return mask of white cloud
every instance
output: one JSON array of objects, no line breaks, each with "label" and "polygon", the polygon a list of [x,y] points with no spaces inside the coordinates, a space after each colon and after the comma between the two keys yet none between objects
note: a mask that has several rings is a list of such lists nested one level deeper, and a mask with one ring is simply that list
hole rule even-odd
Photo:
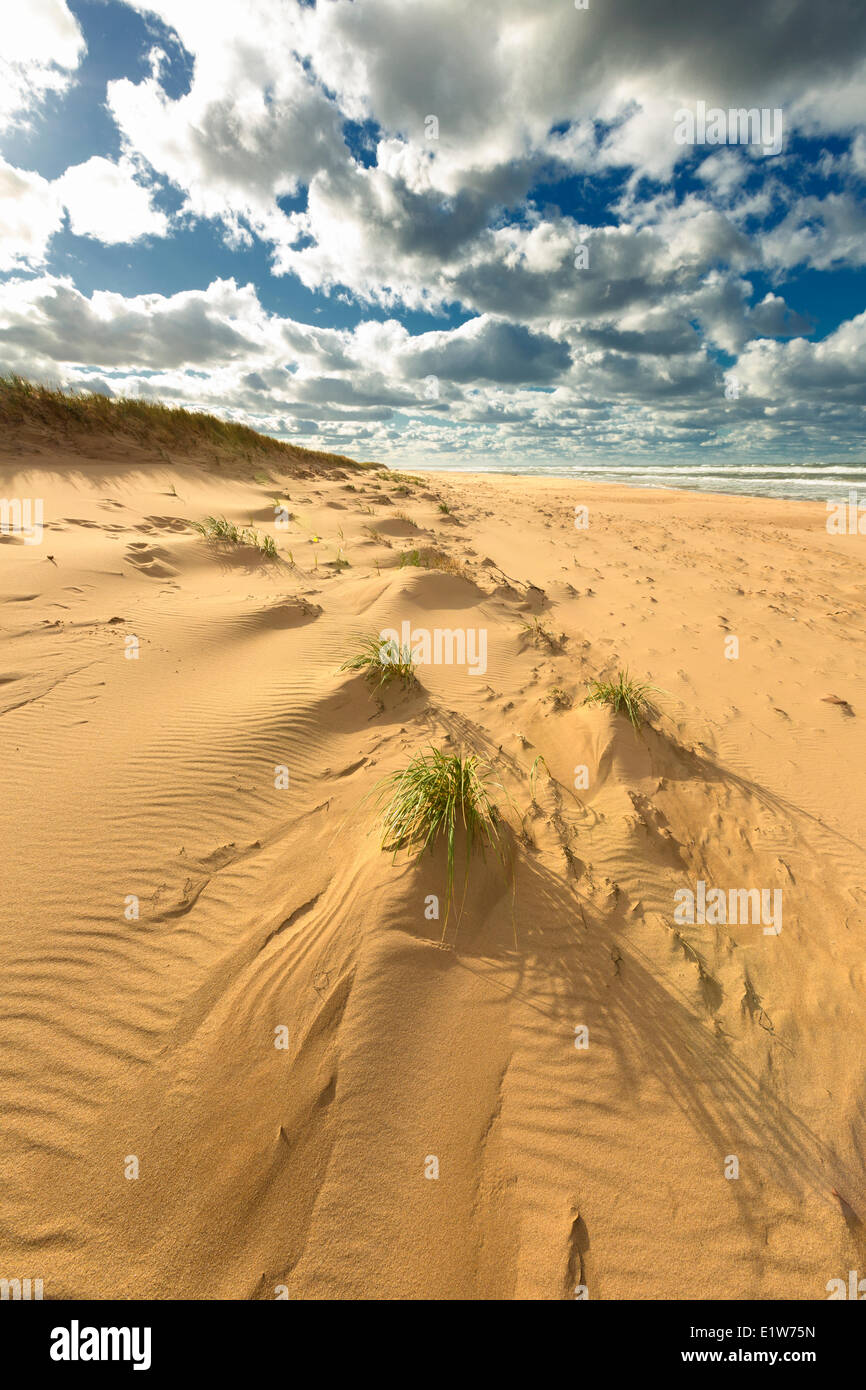
[{"label": "white cloud", "polygon": [[126,157],[116,163],[103,157],[95,156],[83,163],[69,168],[53,185],[69,214],[70,228],[75,234],[92,237],[104,243],[131,243],[146,235],[164,236],[169,228],[166,215],[153,207],[149,190],[136,180],[136,168]]},{"label": "white cloud", "polygon": [[205,365],[255,360],[270,340],[273,351],[279,344],[251,286],[238,287],[233,280],[213,282],[206,291],[184,291],[171,296],[150,294],[128,297],[105,291],[95,291],[88,299],[66,278],[45,276],[38,279],[20,280],[6,284],[0,309],[0,340],[12,340],[19,351],[29,352],[40,359],[67,365],[85,361],[103,368],[140,369]]},{"label": "white cloud", "polygon": [[866,265],[866,208],[849,193],[830,193],[824,198],[812,196],[798,200],[779,224],[761,236],[766,264],[778,269],[786,269],[801,265],[821,270],[844,265]]},{"label": "white cloud", "polygon": [[860,132],[852,143],[851,152],[851,161],[853,169],[860,178],[866,178],[866,134]]},{"label": "white cloud", "polygon": [[[830,428],[838,441],[858,439],[865,392],[861,362],[866,342],[866,313],[849,321],[818,345],[798,336],[783,344],[761,334],[797,329],[781,297],[770,295],[749,311],[747,285],[732,286],[712,275],[697,291],[593,329],[567,325],[536,332],[484,315],[456,328],[414,335],[396,321],[364,321],[351,330],[320,329],[266,312],[252,286],[216,280],[205,291],[126,297],[101,291],[85,297],[67,280],[46,276],[8,282],[0,304],[0,361],[5,367],[78,385],[102,378],[118,391],[157,397],[244,420],[278,435],[353,452],[356,440],[363,456],[434,462],[461,452],[466,461],[493,455],[502,463],[566,460],[579,448],[586,457],[628,456],[656,442],[669,456],[714,446],[753,451],[770,450],[782,432],[789,443],[819,446]],[[692,317],[705,320],[710,337],[739,353],[735,369],[743,390],[734,408],[724,395],[724,374],[689,324]]]},{"label": "white cloud", "polygon": [[64,209],[68,209],[72,231],[93,237],[105,243],[131,242],[145,235],[166,235],[169,219],[152,207],[148,190],[135,180],[135,168],[126,158],[117,163],[95,156],[83,164],[71,167],[55,181],[48,181],[35,172],[14,167],[0,157],[0,272],[43,265],[51,239],[63,226]]},{"label": "white cloud", "polygon": [[[286,0],[213,0],[132,0],[173,27],[196,60],[190,93],[170,101],[157,79],[110,83],[109,103],[128,146],[186,191],[190,211],[222,220],[229,237],[242,240],[254,232],[274,244],[276,272],[297,275],[311,290],[342,285],[367,300],[421,307],[448,293],[477,239],[508,208],[518,207],[542,174],[628,169],[666,179],[676,163],[695,154],[674,141],[674,112],[684,104],[783,107],[788,136],[798,129],[854,133],[864,127],[864,110],[852,98],[866,77],[866,32],[852,8],[828,24],[812,0],[788,0],[785,25],[756,22],[752,0],[730,0],[722,27],[704,7],[594,6],[583,12],[566,3],[542,6],[518,0],[339,0],[313,7]],[[704,160],[701,171],[715,204],[729,199],[739,184],[738,156],[726,151]],[[353,160],[341,136],[342,118],[372,121],[377,130],[374,167]],[[307,211],[285,216],[275,199],[303,185],[308,187]],[[429,116],[438,122],[437,139],[426,139]]]},{"label": "white cloud", "polygon": [[125,79],[108,83],[107,100],[127,147],[186,192],[186,210],[203,217],[221,218],[233,239],[248,239],[247,224],[260,234],[279,240],[292,234],[293,224],[279,211],[275,199],[292,192],[322,169],[349,162],[338,109],[306,70],[297,51],[301,10],[291,1],[277,5],[270,0],[204,5],[197,0],[152,0],[137,7],[158,16],[175,30],[196,61],[190,92],[172,101],[160,84],[158,64],[151,77],[137,84]]},{"label": "white cloud", "polygon": [[[109,82],[107,99],[124,151],[118,160],[96,155],[51,182],[0,164],[0,266],[38,270],[67,209],[72,231],[112,244],[168,234],[172,227],[152,202],[151,172],[182,190],[184,218],[212,218],[232,245],[264,241],[275,272],[352,303],[437,311],[457,305],[470,317],[461,326],[414,334],[396,321],[367,320],[351,330],[324,329],[266,312],[254,288],[226,280],[175,295],[81,294],[70,279],[46,275],[2,287],[0,333],[4,361],[39,374],[59,370],[69,381],[97,379],[249,419],[264,428],[324,444],[363,438],[365,455],[407,450],[436,459],[460,449],[523,459],[584,449],[637,450],[656,440],[678,450],[708,446],[769,447],[776,430],[816,438],[824,421],[856,434],[855,386],[863,338],[856,319],[820,353],[780,290],[754,302],[752,270],[779,281],[786,267],[861,264],[866,231],[858,178],[866,169],[864,110],[854,97],[866,70],[866,32],[849,5],[830,23],[812,0],[785,0],[785,24],[756,21],[753,0],[730,0],[722,26],[705,7],[550,3],[504,0],[333,0],[315,7],[281,0],[132,0],[131,6],[171,27],[194,60],[188,92],[170,96],[173,66],[158,47],[150,48],[148,78]],[[736,148],[693,150],[674,141],[674,111],[699,100],[722,106],[783,106],[786,130],[852,136],[849,152],[828,154],[813,172],[837,183],[804,197],[790,155],[761,161]],[[21,41],[18,69],[40,62],[52,81],[66,81],[82,50],[75,21],[59,0],[31,8],[67,18],[66,49]],[[573,218],[546,204],[545,186],[571,175],[589,178]],[[738,357],[749,384],[735,411],[726,400],[718,351]],[[670,184],[671,171],[688,159],[699,180],[685,196]],[[426,139],[427,117],[438,120],[438,139]],[[795,380],[809,410],[788,398]],[[579,245],[588,247],[588,266],[574,260]],[[285,212],[281,200],[298,195],[297,210]],[[361,136],[345,122],[369,122]]]},{"label": "white cloud", "polygon": [[776,405],[776,415],[794,414],[803,406],[813,411],[825,408],[828,415],[842,405],[852,406],[861,416],[866,400],[866,382],[863,375],[862,363],[866,349],[866,311],[842,324],[822,341],[814,343],[802,338],[795,338],[785,343],[767,339],[758,340],[749,344],[738,360],[737,376],[750,393]]},{"label": "white cloud", "polygon": [[749,170],[748,162],[739,151],[732,148],[726,148],[714,152],[701,162],[696,172],[699,178],[724,200],[728,199],[732,193],[740,187],[747,177]]},{"label": "white cloud", "polygon": [[62,206],[53,185],[35,173],[15,168],[0,158],[0,271],[39,265],[44,261],[46,248],[50,238],[62,223]]},{"label": "white cloud", "polygon": [[4,10],[0,43],[0,130],[25,120],[49,91],[63,91],[72,79],[71,75],[85,54],[85,43],[77,21],[64,0],[21,0],[20,4],[7,0]]}]

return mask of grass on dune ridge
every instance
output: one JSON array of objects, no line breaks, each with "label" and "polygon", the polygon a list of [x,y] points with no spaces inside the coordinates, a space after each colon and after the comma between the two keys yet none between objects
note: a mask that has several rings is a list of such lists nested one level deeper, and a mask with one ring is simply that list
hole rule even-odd
[{"label": "grass on dune ridge", "polygon": [[630,677],[627,668],[617,672],[616,680],[601,681],[597,680],[590,681],[589,692],[582,704],[606,704],[613,710],[614,714],[625,713],[635,730],[639,732],[641,725],[645,719],[651,717],[658,712],[651,698],[654,693],[662,693],[655,687],[645,682],[637,681]]},{"label": "grass on dune ridge", "polygon": [[467,882],[473,851],[491,846],[503,862],[505,858],[498,827],[499,813],[490,796],[490,768],[475,754],[448,754],[432,747],[426,752],[417,754],[406,767],[387,775],[377,786],[378,801],[385,803],[382,815],[381,849],[396,853],[403,849],[416,852],[416,859],[433,848],[440,837],[444,837],[447,851],[446,909],[443,927],[443,940],[454,892],[455,854],[458,834],[465,834],[466,856],[465,882]]},{"label": "grass on dune ridge", "polygon": [[203,522],[190,523],[194,529],[206,539],[249,546],[259,550],[269,558],[277,558],[276,543],[271,536],[261,533],[254,527],[239,528],[224,517],[207,516]]},{"label": "grass on dune ridge", "polygon": [[378,689],[399,679],[404,688],[408,689],[418,683],[411,648],[396,643],[384,641],[381,636],[374,633],[360,637],[357,651],[340,666],[339,671],[361,672]]},{"label": "grass on dune ridge", "polygon": [[260,433],[249,426],[209,414],[136,397],[108,396],[89,391],[77,391],[34,383],[16,374],[0,375],[0,425],[10,429],[34,424],[67,435],[71,432],[108,433],[132,438],[142,444],[156,444],[177,448],[214,447],[245,456],[272,456],[275,463],[282,458],[286,463],[331,464],[357,469],[380,465],[362,464],[342,455],[317,451]]}]

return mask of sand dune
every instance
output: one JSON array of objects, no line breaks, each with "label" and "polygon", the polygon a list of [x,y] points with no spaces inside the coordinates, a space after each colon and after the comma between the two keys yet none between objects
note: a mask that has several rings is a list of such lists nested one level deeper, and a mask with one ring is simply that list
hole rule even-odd
[{"label": "sand dune", "polygon": [[[228,457],[153,458],[135,444],[100,439],[88,455],[36,434],[3,457],[3,496],[44,498],[43,544],[0,544],[0,739],[3,759],[0,1032],[0,1257],[5,1271],[44,1278],[46,1298],[297,1298],[570,1299],[581,1284],[593,1299],[825,1298],[827,1281],[864,1267],[866,767],[865,537],[827,535],[824,506],[487,476],[426,475],[420,483],[348,467],[235,466]],[[415,863],[380,852],[370,789],[426,745],[476,750],[494,762],[514,856],[514,892],[493,857],[474,866],[459,923],[426,920],[425,899],[445,892],[442,853]],[[408,624],[425,630],[484,629],[486,670],[445,663],[421,667],[419,689],[372,694],[361,677],[339,670],[359,634]],[[697,883],[783,891],[784,925],[674,923],[674,892]],[[624,718],[582,702],[588,680],[627,667],[660,688],[658,715],[639,737]],[[213,514],[274,536],[280,556],[207,541],[190,524]],[[274,528],[275,498],[292,514],[285,531]],[[589,506],[588,530],[573,526],[578,503]]]}]

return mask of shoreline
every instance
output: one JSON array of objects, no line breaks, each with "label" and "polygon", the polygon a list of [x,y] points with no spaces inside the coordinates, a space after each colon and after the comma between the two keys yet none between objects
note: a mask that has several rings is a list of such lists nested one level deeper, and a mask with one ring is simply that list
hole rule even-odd
[{"label": "shoreline", "polygon": [[[843,499],[829,496],[820,498],[790,497],[764,493],[733,492],[711,489],[666,486],[655,484],[640,484],[633,482],[619,482],[611,478],[595,479],[559,474],[522,473],[508,470],[433,470],[421,469],[423,476],[430,474],[444,481],[453,476],[466,478],[485,477],[522,479],[528,482],[546,482],[594,488],[598,487],[621,488],[637,492],[658,492],[685,493],[693,497],[720,497],[750,499],[772,502],[809,502],[819,506]],[[866,506],[866,464],[861,482],[863,493],[862,505]],[[844,488],[846,501],[853,488],[848,481],[840,485],[840,491]],[[396,469],[393,471],[414,471],[411,469]]]}]

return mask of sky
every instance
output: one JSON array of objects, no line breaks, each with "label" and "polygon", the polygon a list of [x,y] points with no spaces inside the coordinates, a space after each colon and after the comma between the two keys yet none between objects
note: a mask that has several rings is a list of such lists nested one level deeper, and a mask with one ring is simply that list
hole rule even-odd
[{"label": "sky", "polygon": [[0,369],[80,389],[149,397],[234,418],[293,442],[404,466],[546,468],[647,459],[662,463],[843,461],[866,455],[866,5],[863,0],[731,0],[721,7],[676,0],[149,0],[0,0]]}]

